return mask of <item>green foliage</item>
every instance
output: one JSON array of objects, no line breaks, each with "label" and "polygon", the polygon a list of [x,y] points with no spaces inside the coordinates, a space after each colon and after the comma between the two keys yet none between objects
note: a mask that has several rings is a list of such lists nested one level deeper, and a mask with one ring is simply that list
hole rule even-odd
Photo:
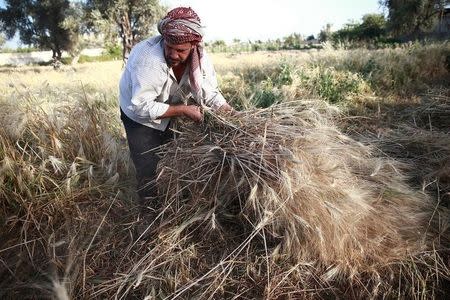
[{"label": "green foliage", "polygon": [[[254,75],[246,78],[247,81],[252,78],[249,82],[253,93],[252,103],[257,107],[265,108],[282,101],[281,87],[292,85],[295,74],[292,63],[286,61],[282,61],[273,67],[264,69],[259,72],[252,68],[250,73]],[[257,80],[254,78],[260,78]]]},{"label": "green foliage", "polygon": [[35,47],[19,47],[14,49],[10,48],[4,48],[0,50],[1,53],[29,53],[39,51],[39,49]]},{"label": "green foliage", "polygon": [[269,78],[261,83],[256,90],[255,95],[252,101],[255,106],[259,108],[266,108],[274,104],[278,103],[281,99],[281,94],[279,93],[271,79]]},{"label": "green foliage", "polygon": [[323,45],[316,44],[312,44],[314,36],[310,35],[308,40],[304,41],[300,34],[295,33],[281,39],[262,41],[260,40],[244,42],[240,41],[238,43],[234,42],[232,45],[228,45],[222,40],[218,40],[211,43],[205,43],[205,47],[212,53],[225,52],[237,53],[242,52],[268,51],[289,50],[319,49],[321,49]]},{"label": "green foliage", "polygon": [[6,8],[0,9],[0,20],[4,25],[3,31],[5,32],[8,38],[12,38],[18,30],[21,41],[27,45],[33,45],[42,49],[52,49],[54,57],[61,58],[61,50],[70,50],[73,46],[73,40],[70,31],[62,26],[63,21],[68,15],[70,4],[69,0],[35,1],[5,0]]},{"label": "green foliage", "polygon": [[122,51],[121,46],[116,44],[117,45],[107,45],[106,49],[104,54],[114,58],[121,58],[122,54]]},{"label": "green foliage", "polygon": [[252,96],[252,92],[250,87],[250,83],[243,80],[242,76],[230,72],[222,76],[218,76],[219,85],[222,93],[225,98],[232,106],[238,110],[249,109],[252,105],[250,100]]},{"label": "green foliage", "polygon": [[138,42],[146,38],[150,35],[154,33],[154,24],[165,14],[166,8],[160,5],[158,0],[138,0],[134,1],[122,0],[86,0],[86,7],[91,19],[91,24],[90,28],[93,32],[102,33],[105,37],[105,44],[110,45],[115,45],[118,37],[122,40],[123,50],[123,56],[127,57],[133,46]]},{"label": "green foliage", "polygon": [[214,53],[215,52],[225,52],[227,46],[224,40],[217,40],[215,41],[214,41],[210,44],[206,44],[206,45],[210,51]]},{"label": "green foliage", "polygon": [[237,109],[246,109],[252,107],[268,107],[283,100],[283,95],[282,89],[292,84],[296,75],[295,68],[291,61],[283,60],[275,64],[262,67],[248,67],[219,77],[219,85],[225,98],[229,100],[233,107]]},{"label": "green foliage", "polygon": [[71,2],[69,8],[66,12],[67,15],[61,24],[62,28],[68,31],[72,44],[68,50],[69,54],[73,57],[80,55],[81,51],[87,46],[87,42],[85,38],[83,38],[83,34],[88,32],[87,25],[88,27],[88,21],[85,12],[83,4],[80,2]]},{"label": "green foliage", "polygon": [[262,42],[260,41],[255,42],[257,43],[252,43],[251,46],[252,51],[256,51],[263,50]]},{"label": "green foliage", "polygon": [[300,87],[309,89],[311,94],[315,94],[319,96],[323,99],[331,103],[342,103],[350,99],[352,96],[359,95],[369,90],[368,85],[362,77],[356,73],[345,70],[340,71],[335,69],[332,67],[327,67],[321,66],[314,69],[303,69],[298,75],[300,82]]},{"label": "green foliage", "polygon": [[364,63],[360,71],[363,77],[368,78],[370,78],[374,73],[379,71],[381,68],[381,66],[376,62],[374,58],[370,57],[365,64]]},{"label": "green foliage", "polygon": [[449,1],[441,0],[379,0],[381,5],[387,8],[388,12],[388,19],[389,27],[393,34],[398,35],[406,34],[407,35],[412,34],[414,35],[424,31],[429,30],[438,19],[440,14],[442,13]]},{"label": "green foliage", "polygon": [[331,27],[331,23],[330,25],[329,23],[325,25],[325,26],[320,32],[318,36],[319,41],[322,42],[326,42],[331,39],[332,35]]},{"label": "green foliage", "polygon": [[282,49],[301,49],[302,45],[304,44],[303,39],[303,38],[300,34],[296,33],[294,33],[284,38],[283,41]]},{"label": "green foliage", "polygon": [[214,47],[225,47],[226,45],[225,41],[221,40],[217,40],[213,42],[212,45]]},{"label": "green foliage", "polygon": [[280,39],[276,39],[278,40],[270,40],[266,42],[267,46],[266,49],[269,51],[276,51],[280,50],[283,46],[282,43]]},{"label": "green foliage", "polygon": [[15,49],[7,48],[5,48],[1,49],[0,53],[30,53],[34,51],[38,51],[40,50],[34,47],[19,47]]},{"label": "green foliage", "polygon": [[274,81],[278,86],[284,85],[288,85],[292,84],[293,80],[294,73],[293,66],[292,64],[285,61],[282,61],[277,67],[276,74],[277,72],[276,78],[275,76]]},{"label": "green foliage", "polygon": [[383,14],[367,14],[362,17],[363,22],[360,26],[360,33],[361,39],[372,39],[380,37],[384,35],[385,35],[386,29],[386,22],[385,18]]},{"label": "green foliage", "polygon": [[335,43],[346,41],[364,41],[373,40],[381,37],[385,35],[386,31],[386,21],[382,14],[368,14],[364,16],[362,23],[355,22],[347,24],[341,29],[332,34],[332,38]]},{"label": "green foliage", "polygon": [[353,94],[357,94],[361,91],[361,86],[363,83],[362,79],[357,75],[350,72],[336,72],[332,69],[325,69],[320,71],[318,76],[315,80],[315,84],[317,92],[322,98],[332,103],[338,103],[343,101],[349,96]]},{"label": "green foliage", "polygon": [[[108,61],[119,60],[122,58],[122,54],[116,54],[106,53],[99,56],[94,56],[80,55],[78,62],[79,63],[100,62]],[[65,57],[61,59],[62,63],[67,65],[71,64],[72,58],[69,57]],[[40,65],[51,65],[52,62],[47,62],[42,64]]]}]

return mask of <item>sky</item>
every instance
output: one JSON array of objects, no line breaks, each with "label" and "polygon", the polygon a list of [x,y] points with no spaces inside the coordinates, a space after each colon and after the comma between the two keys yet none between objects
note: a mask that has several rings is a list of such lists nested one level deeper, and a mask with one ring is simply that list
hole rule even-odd
[{"label": "sky", "polygon": [[229,42],[236,38],[244,41],[249,40],[265,40],[285,37],[293,33],[299,33],[306,37],[312,34],[316,36],[327,23],[332,24],[333,31],[339,29],[351,20],[360,21],[363,15],[370,13],[383,13],[377,0],[249,0],[161,0],[160,3],[172,8],[179,6],[190,6],[196,11],[205,27],[205,41],[222,40]]},{"label": "sky", "polygon": [[[255,41],[282,38],[294,33],[298,33],[306,37],[310,35],[316,36],[327,23],[332,24],[332,29],[337,30],[350,21],[360,21],[363,15],[370,13],[383,13],[377,0],[249,0],[160,0],[160,3],[166,6],[170,9],[179,6],[191,6],[201,18],[205,33],[204,41],[224,40],[229,43],[234,39]],[[7,46],[14,47],[18,41],[8,41]],[[0,0],[0,6],[4,6],[4,1]]]}]

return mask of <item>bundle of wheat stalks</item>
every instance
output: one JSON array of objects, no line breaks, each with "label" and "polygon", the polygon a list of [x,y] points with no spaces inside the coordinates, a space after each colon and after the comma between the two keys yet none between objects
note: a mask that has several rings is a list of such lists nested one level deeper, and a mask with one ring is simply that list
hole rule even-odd
[{"label": "bundle of wheat stalks", "polygon": [[204,124],[182,124],[175,140],[160,149],[163,157],[157,182],[163,203],[162,207],[147,229],[151,237],[146,255],[105,290],[120,286],[116,295],[123,295],[142,285],[153,286],[148,295],[155,297],[208,298],[259,297],[267,299],[336,296],[347,298],[386,296],[432,296],[439,292],[443,280],[447,280],[450,274],[440,251],[444,246],[444,233],[447,228],[448,214],[443,208],[439,208],[421,191],[414,190],[406,184],[401,163],[372,155],[372,149],[344,135],[333,126],[331,108],[305,102],[291,102],[277,105],[267,109],[247,111],[232,116],[208,115]]}]

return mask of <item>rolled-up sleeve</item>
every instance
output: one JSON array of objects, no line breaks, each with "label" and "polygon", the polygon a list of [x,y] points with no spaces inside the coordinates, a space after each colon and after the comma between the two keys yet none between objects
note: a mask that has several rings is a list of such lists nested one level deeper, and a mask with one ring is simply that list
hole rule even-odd
[{"label": "rolled-up sleeve", "polygon": [[208,57],[207,58],[206,53],[202,59],[203,86],[202,87],[203,98],[205,99],[205,104],[215,110],[219,109],[223,104],[227,103],[220,90],[218,86],[216,75],[214,68]]},{"label": "rolled-up sleeve", "polygon": [[157,64],[149,64],[138,64],[132,67],[132,70],[129,70],[131,85],[131,105],[127,108],[134,112],[139,118],[147,118],[151,120],[159,119],[168,109],[170,105],[156,100],[161,94],[167,80],[167,73]]}]

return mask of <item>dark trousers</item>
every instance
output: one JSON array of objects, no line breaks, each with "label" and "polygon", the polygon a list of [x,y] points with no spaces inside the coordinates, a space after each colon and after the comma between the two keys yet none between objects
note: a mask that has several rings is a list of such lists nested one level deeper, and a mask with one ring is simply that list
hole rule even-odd
[{"label": "dark trousers", "polygon": [[156,170],[159,158],[154,149],[170,141],[173,137],[173,132],[167,128],[165,131],[161,131],[145,126],[130,119],[121,111],[121,119],[124,125],[131,156],[133,162],[136,170],[137,186],[137,191],[141,201],[145,201],[146,198],[156,196],[157,192],[154,183],[156,176]]}]

